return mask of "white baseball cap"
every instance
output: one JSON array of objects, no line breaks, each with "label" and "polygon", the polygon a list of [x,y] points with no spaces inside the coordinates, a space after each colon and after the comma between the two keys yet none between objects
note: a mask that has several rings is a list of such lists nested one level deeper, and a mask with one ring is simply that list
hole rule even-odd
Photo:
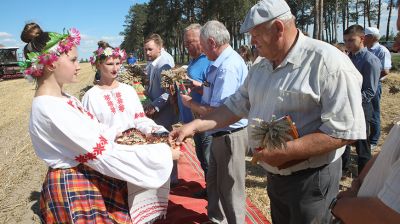
[{"label": "white baseball cap", "polygon": [[374,27],[366,27],[364,31],[365,35],[372,35],[379,39],[380,37],[380,33],[378,29]]},{"label": "white baseball cap", "polygon": [[240,29],[240,33],[244,33],[247,32],[254,27],[260,24],[274,19],[287,13],[290,13],[290,8],[286,2],[287,1],[281,0],[262,0],[257,3],[257,4],[253,6],[247,14],[245,19]]}]

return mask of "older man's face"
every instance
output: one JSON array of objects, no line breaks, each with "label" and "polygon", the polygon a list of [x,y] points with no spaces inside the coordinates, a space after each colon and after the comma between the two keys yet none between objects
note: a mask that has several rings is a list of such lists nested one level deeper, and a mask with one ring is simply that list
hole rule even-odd
[{"label": "older man's face", "polygon": [[190,57],[195,58],[196,58],[201,54],[202,48],[201,50],[200,37],[200,31],[198,30],[193,29],[186,32],[185,31],[184,40],[184,44],[187,49],[190,56]]},{"label": "older man's face", "polygon": [[375,42],[376,41],[374,36],[370,35],[365,35],[364,40],[364,45],[365,45],[369,48],[371,48]]},{"label": "older man's face", "polygon": [[216,60],[218,56],[213,49],[213,47],[210,42],[211,41],[201,38],[200,37],[200,41],[201,47],[204,53],[207,57],[208,59],[212,61]]},{"label": "older man's face", "polygon": [[276,42],[278,41],[277,40],[275,33],[271,27],[268,28],[266,24],[264,23],[258,25],[250,30],[251,40],[251,44],[256,46],[256,48],[258,51],[259,55],[266,58],[272,61],[277,54],[278,47]]}]

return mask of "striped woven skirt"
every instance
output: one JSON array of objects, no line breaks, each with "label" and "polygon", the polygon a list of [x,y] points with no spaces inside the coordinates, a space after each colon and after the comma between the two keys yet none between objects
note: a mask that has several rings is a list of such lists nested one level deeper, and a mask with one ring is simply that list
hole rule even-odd
[{"label": "striped woven skirt", "polygon": [[127,187],[126,182],[106,176],[84,165],[80,165],[76,167],[67,169],[49,169],[45,180],[43,184],[40,200],[40,212],[42,223],[131,223],[127,199]]}]

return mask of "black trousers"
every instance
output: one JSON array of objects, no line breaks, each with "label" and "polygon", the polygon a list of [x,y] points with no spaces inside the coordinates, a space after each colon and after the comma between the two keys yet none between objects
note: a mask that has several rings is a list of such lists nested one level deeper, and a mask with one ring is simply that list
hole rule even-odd
[{"label": "black trousers", "polygon": [[271,205],[271,211],[272,223],[277,224],[292,224],[329,223],[332,217],[328,208],[331,201],[338,194],[339,188],[339,182],[341,174],[341,157],[334,162],[322,167],[303,170],[287,176],[276,175],[267,173],[267,190]]}]

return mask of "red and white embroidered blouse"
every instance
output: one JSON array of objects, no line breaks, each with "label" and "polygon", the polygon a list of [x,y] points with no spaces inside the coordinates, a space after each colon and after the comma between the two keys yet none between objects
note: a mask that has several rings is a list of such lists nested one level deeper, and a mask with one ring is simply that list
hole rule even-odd
[{"label": "red and white embroidered blouse", "polygon": [[155,132],[168,132],[163,126],[158,125],[152,120],[146,117],[142,105],[136,92],[133,87],[123,83],[118,83],[117,87],[113,89],[102,89],[98,86],[95,86],[86,92],[82,100],[82,103],[87,110],[94,114],[100,123],[116,128],[121,132],[131,128],[135,128],[141,131],[142,133],[147,134]]},{"label": "red and white embroidered blouse", "polygon": [[81,163],[83,163],[103,174],[116,178],[127,181],[135,185],[146,188],[157,188],[164,184],[169,178],[172,168],[172,159],[171,152],[168,145],[164,144],[144,145],[131,146],[118,144],[114,142],[118,130],[115,128],[111,128],[99,123],[92,113],[85,110],[80,102],[75,97],[69,96],[65,97],[43,96],[38,96],[33,99],[30,120],[29,131],[36,154],[48,164],[51,168],[67,168],[74,167]]}]

